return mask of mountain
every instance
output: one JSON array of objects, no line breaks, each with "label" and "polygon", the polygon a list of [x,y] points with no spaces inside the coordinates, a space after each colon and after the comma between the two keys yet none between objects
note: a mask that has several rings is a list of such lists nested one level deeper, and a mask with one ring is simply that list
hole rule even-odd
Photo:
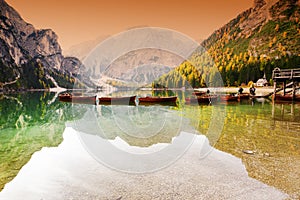
[{"label": "mountain", "polygon": [[64,57],[60,46],[57,40],[58,36],[51,29],[44,29],[38,30],[34,28],[34,26],[24,21],[16,10],[7,4],[4,0],[0,0],[0,83],[0,88],[13,89],[46,88],[60,86],[69,88],[73,87],[76,71],[82,64],[78,59],[70,57]]},{"label": "mountain", "polygon": [[298,0],[271,0],[267,1],[261,0],[255,0],[253,7],[240,14],[234,19],[213,33],[209,38],[202,42],[202,44],[213,58],[215,65],[221,73],[225,84],[232,85],[244,83],[251,81],[255,81],[266,73],[268,81],[270,80],[272,71],[275,67],[284,68],[295,68],[299,67],[300,61],[299,57],[300,47],[300,24],[299,20],[300,16],[300,4]]},{"label": "mountain", "polygon": [[200,44],[207,50],[205,54],[195,52],[191,57],[190,62],[184,62],[174,70],[163,76],[156,83],[168,87],[172,86],[179,87],[186,86],[187,82],[191,87],[222,86],[237,86],[245,84],[249,85],[261,78],[265,75],[269,83],[272,84],[272,71],[276,68],[300,68],[300,4],[298,0],[255,0],[253,7],[243,12],[219,29],[217,30]]},{"label": "mountain", "polygon": [[[126,52],[115,60],[114,56],[122,49],[127,50],[130,46],[135,44],[117,41],[111,39],[103,41],[98,50],[102,54],[89,56],[85,67],[80,59],[86,58],[87,52],[98,40],[92,41],[72,48],[68,51],[69,57],[63,56],[61,48],[57,41],[57,36],[51,29],[37,30],[32,25],[25,22],[18,13],[3,0],[0,1],[0,88],[45,88],[54,87],[58,85],[64,87],[73,87],[75,80],[75,76],[79,76],[81,80],[80,85],[95,86],[90,80],[99,83],[101,78],[113,82],[138,82],[145,85],[161,76],[159,85],[182,87],[186,80],[192,87],[201,87],[220,79],[217,72],[219,71],[225,85],[240,85],[255,82],[265,74],[268,81],[272,85],[272,70],[277,67],[282,68],[297,68],[300,64],[300,5],[299,0],[254,0],[253,7],[243,12],[215,32],[200,44],[206,49],[210,59],[202,53],[195,52],[190,59],[195,66],[187,62],[182,62],[182,58],[176,58],[172,55],[166,55],[158,50],[149,52],[149,49]],[[153,37],[151,33],[141,35],[137,30],[136,41],[152,41],[151,43],[163,43],[158,36]],[[209,67],[214,65],[214,69]]]},{"label": "mountain", "polygon": [[[142,84],[149,84],[157,78],[169,72],[173,68],[177,66],[182,62],[182,58],[164,50],[158,49],[145,48],[131,51],[124,54],[119,57],[115,60],[107,67],[102,67],[103,63],[104,62],[95,60],[94,67],[90,67],[90,70],[86,74],[92,75],[96,79],[100,78],[101,86],[107,85],[105,83],[116,86],[118,82],[122,83],[127,82]],[[74,56],[82,61],[89,55],[89,53],[105,40],[109,36],[101,36],[93,40],[84,42],[73,46],[68,49],[65,54],[69,56]],[[98,67],[102,69],[100,73],[95,72]],[[114,44],[114,48],[109,48],[110,51],[114,52],[116,47]],[[142,28],[146,26],[139,27],[132,27],[127,30],[130,30],[136,28]],[[109,42],[115,39],[108,39]],[[73,71],[77,71],[73,67]],[[118,44],[119,47],[122,44]],[[87,64],[89,66],[93,66],[88,64]]]},{"label": "mountain", "polygon": [[[298,0],[287,0],[273,1],[255,0],[254,7],[249,9],[242,13],[218,30],[213,33],[209,38],[202,43],[207,49],[221,49],[232,48],[234,53],[247,52],[251,55],[256,56],[264,55],[272,57],[280,56],[284,54],[292,54],[297,55],[300,49],[299,33],[299,19],[300,15],[299,2]],[[239,45],[243,43],[243,47]]]},{"label": "mountain", "polygon": [[176,32],[169,31],[168,29],[148,27],[142,28],[131,29],[109,38],[102,42],[84,59],[84,64],[88,69],[86,74],[90,74],[92,78],[104,87],[109,85],[125,87],[140,87],[151,84],[154,80],[178,66],[186,57],[190,56],[191,52],[198,47],[197,43],[191,41],[188,37]]},{"label": "mountain", "polygon": [[[206,49],[205,53],[196,51],[190,58],[189,62],[179,62],[176,59],[170,62],[165,62],[164,57],[166,57],[158,52],[143,53],[142,51],[136,52],[130,52],[114,61],[110,66],[106,68],[109,57],[89,63],[91,74],[97,74],[96,69],[100,69],[100,73],[106,77],[112,78],[115,83],[117,78],[122,81],[134,81],[138,80],[142,83],[152,81],[155,73],[154,78],[159,79],[155,81],[159,85],[171,88],[172,86],[177,87],[185,86],[186,83],[193,87],[205,87],[209,83],[222,82],[227,86],[237,86],[243,84],[251,84],[266,75],[269,84],[272,84],[272,72],[274,68],[296,68],[300,66],[300,5],[299,0],[254,0],[253,6],[236,17],[213,33],[205,40],[200,43]],[[171,68],[167,69],[153,68],[148,67],[146,62],[151,61],[151,55],[157,58],[157,63]],[[103,52],[108,51],[117,45],[112,42]],[[178,67],[174,69],[174,62]],[[140,66],[138,69],[134,70],[136,66]]]},{"label": "mountain", "polygon": [[131,51],[123,55],[118,58],[112,63],[109,66],[102,74],[106,76],[114,79],[118,79],[123,81],[136,83],[141,84],[149,84],[153,82],[157,78],[167,73],[177,66],[181,63],[183,59],[179,56],[173,53],[161,49],[157,49],[145,48],[147,49],[142,49]]}]

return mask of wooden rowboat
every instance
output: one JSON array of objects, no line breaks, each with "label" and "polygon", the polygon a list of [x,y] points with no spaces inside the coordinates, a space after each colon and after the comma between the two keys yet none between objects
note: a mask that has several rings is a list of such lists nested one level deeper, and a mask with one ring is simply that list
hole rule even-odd
[{"label": "wooden rowboat", "polygon": [[164,105],[170,105],[174,106],[176,105],[177,97],[178,96],[166,97],[155,97],[151,96],[153,97],[140,97],[139,100],[139,105],[153,105],[157,104]]},{"label": "wooden rowboat", "polygon": [[128,97],[99,97],[99,104],[102,105],[135,105],[135,102],[136,96],[130,96]]},{"label": "wooden rowboat", "polygon": [[249,98],[251,99],[264,98],[268,98],[269,96],[269,94],[265,95],[250,95]]},{"label": "wooden rowboat", "polygon": [[207,94],[207,92],[201,91],[195,91],[197,92],[193,92],[192,94],[197,96],[201,96]]},{"label": "wooden rowboat", "polygon": [[68,93],[62,93],[64,94],[59,94],[59,101],[67,102],[71,102],[72,100],[72,95]]},{"label": "wooden rowboat", "polygon": [[221,95],[220,98],[221,101],[238,101],[239,97],[232,94],[227,94],[229,95]]},{"label": "wooden rowboat", "polygon": [[150,96],[152,97],[146,96],[148,97],[141,97],[139,98],[139,102],[176,102],[177,98],[177,96],[167,97],[156,97]]},{"label": "wooden rowboat", "polygon": [[59,100],[63,102],[79,103],[86,104],[96,104],[96,96],[76,96],[66,93],[62,94],[59,95]]},{"label": "wooden rowboat", "polygon": [[238,94],[238,97],[240,100],[245,99],[249,99],[250,98],[250,94],[248,93],[241,93],[243,94]]}]

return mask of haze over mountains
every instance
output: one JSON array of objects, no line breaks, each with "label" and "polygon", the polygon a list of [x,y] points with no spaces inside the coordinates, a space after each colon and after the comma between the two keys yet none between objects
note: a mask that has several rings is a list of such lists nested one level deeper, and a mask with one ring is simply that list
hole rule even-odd
[{"label": "haze over mountains", "polygon": [[[221,73],[225,85],[237,85],[257,80],[266,74],[269,82],[272,71],[275,67],[286,68],[297,68],[300,61],[298,54],[300,50],[299,1],[295,0],[255,0],[252,8],[243,12],[215,32],[205,40],[201,42],[214,61],[214,64],[210,64],[217,68]],[[150,61],[146,53],[137,56],[134,52],[131,57],[126,54],[126,61],[123,66],[123,71],[146,61]],[[199,81],[203,83],[208,81],[214,77],[204,77],[208,73],[213,76],[211,70],[200,68],[198,66],[196,74],[202,76]],[[123,79],[119,71],[111,70],[104,74],[110,77]],[[188,78],[187,74],[192,73],[191,70],[183,70],[181,66],[182,76],[192,82],[197,75],[189,76],[194,78]],[[208,65],[199,55],[192,58],[195,62],[202,66]],[[155,55],[157,63],[164,63],[161,55]],[[166,73],[163,79],[177,79]],[[147,77],[147,71],[140,72],[140,76]],[[199,82],[199,86],[205,86]],[[124,59],[124,57],[119,59],[119,61]]]},{"label": "haze over mountains", "polygon": [[79,44],[74,45],[72,46],[68,49],[64,51],[64,54],[71,57],[75,57],[81,60],[82,61],[89,53],[92,49],[96,47],[96,46],[110,36],[108,36],[108,35],[106,36],[100,36],[93,40],[86,41]]}]

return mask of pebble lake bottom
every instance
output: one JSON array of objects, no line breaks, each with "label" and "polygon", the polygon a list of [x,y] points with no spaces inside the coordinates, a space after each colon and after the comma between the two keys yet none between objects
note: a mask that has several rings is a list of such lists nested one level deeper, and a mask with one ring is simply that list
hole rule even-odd
[{"label": "pebble lake bottom", "polygon": [[[41,151],[34,153],[30,160],[20,171],[16,178],[5,186],[3,190],[0,194],[0,199],[5,200],[32,199],[267,199],[287,199],[288,195],[275,188],[249,177],[241,159],[215,149],[211,149],[205,136],[197,136],[190,148],[179,160],[170,166],[156,172],[143,174],[130,174],[116,171],[108,168],[99,163],[89,155],[82,145],[75,130],[68,126],[63,133],[64,140],[58,147],[44,148]],[[209,151],[206,157],[201,158],[201,154]],[[114,142],[118,143],[117,138]]]}]

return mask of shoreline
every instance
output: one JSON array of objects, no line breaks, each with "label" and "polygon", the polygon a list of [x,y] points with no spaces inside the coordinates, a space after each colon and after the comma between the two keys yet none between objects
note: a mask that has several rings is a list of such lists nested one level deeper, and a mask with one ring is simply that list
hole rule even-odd
[{"label": "shoreline", "polygon": [[[214,91],[236,92],[240,87],[218,87],[212,88],[208,87],[210,88],[197,88],[189,89],[191,88],[186,89],[180,88],[169,88],[165,89],[155,88],[157,89],[149,88],[139,88],[139,90],[144,91],[190,91],[205,91],[208,89]],[[88,89],[75,89],[63,88],[59,87],[61,88],[57,88],[37,89],[30,89],[10,90],[0,90],[0,93],[13,93],[32,92],[53,92],[72,91],[79,91],[77,90],[86,91],[91,91]],[[255,87],[257,91],[267,92],[271,92],[275,89],[272,87]],[[249,90],[250,87],[242,87],[245,90]],[[131,91],[129,90],[123,90],[121,89],[117,91]],[[99,90],[102,91],[107,91],[105,90]]]},{"label": "shoreline", "polygon": [[[223,87],[219,88],[199,88],[194,90],[197,91],[204,91],[204,92],[208,89],[212,92],[222,92],[233,93],[237,93],[240,87]],[[274,91],[274,88],[272,87],[255,87],[256,91],[256,93],[263,94],[270,93]],[[243,93],[249,93],[249,91],[250,87],[241,87],[244,89]]]}]

